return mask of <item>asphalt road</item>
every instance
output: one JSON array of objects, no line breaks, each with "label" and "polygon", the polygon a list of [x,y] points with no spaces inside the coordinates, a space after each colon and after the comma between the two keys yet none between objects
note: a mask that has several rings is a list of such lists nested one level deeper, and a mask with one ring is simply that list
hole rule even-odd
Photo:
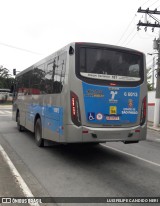
[{"label": "asphalt road", "polygon": [[[76,145],[64,146],[64,145],[41,148],[37,147],[34,141],[34,136],[29,132],[19,133],[16,127],[16,123],[11,120],[11,109],[9,108],[0,108],[0,143],[3,147],[32,192],[35,196],[68,197],[149,197],[160,197],[160,133],[148,129],[147,141],[144,141],[137,144],[124,145],[123,143],[108,143],[97,146],[88,146]],[[132,203],[123,205],[144,205],[146,204],[135,204]],[[103,204],[106,205],[119,205],[117,204]],[[87,204],[86,205],[96,205],[98,204]],[[149,203],[148,205],[158,205]],[[67,206],[72,204],[63,204]]]}]

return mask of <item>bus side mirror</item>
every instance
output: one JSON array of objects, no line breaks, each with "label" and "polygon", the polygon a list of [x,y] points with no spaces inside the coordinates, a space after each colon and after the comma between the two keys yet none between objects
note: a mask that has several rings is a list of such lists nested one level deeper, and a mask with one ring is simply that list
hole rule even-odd
[{"label": "bus side mirror", "polygon": [[69,49],[69,54],[72,55],[74,54],[74,49],[71,45]]}]

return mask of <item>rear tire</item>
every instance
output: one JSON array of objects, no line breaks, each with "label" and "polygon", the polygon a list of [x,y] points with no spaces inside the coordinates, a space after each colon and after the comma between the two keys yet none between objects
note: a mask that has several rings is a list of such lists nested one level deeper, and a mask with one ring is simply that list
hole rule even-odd
[{"label": "rear tire", "polygon": [[124,144],[130,144],[135,143],[139,143],[139,141],[124,141]]},{"label": "rear tire", "polygon": [[44,147],[44,139],[42,137],[42,127],[41,120],[39,117],[36,121],[35,126],[35,139],[37,146],[42,147]]}]

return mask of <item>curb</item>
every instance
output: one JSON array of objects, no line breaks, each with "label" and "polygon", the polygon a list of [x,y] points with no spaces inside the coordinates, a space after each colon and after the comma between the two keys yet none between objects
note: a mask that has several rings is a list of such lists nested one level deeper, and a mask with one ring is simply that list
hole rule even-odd
[{"label": "curb", "polygon": [[159,127],[147,126],[148,129],[154,130],[160,132],[160,128]]}]

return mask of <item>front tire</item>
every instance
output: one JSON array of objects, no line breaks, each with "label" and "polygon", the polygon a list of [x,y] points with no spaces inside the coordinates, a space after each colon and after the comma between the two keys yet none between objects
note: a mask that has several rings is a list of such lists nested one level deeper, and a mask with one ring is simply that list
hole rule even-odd
[{"label": "front tire", "polygon": [[42,147],[44,147],[44,139],[42,137],[42,127],[41,120],[39,117],[36,121],[35,126],[35,139],[37,146]]},{"label": "front tire", "polygon": [[20,112],[18,112],[17,117],[17,128],[19,132],[20,132],[24,131],[24,127],[21,125],[20,124]]}]

